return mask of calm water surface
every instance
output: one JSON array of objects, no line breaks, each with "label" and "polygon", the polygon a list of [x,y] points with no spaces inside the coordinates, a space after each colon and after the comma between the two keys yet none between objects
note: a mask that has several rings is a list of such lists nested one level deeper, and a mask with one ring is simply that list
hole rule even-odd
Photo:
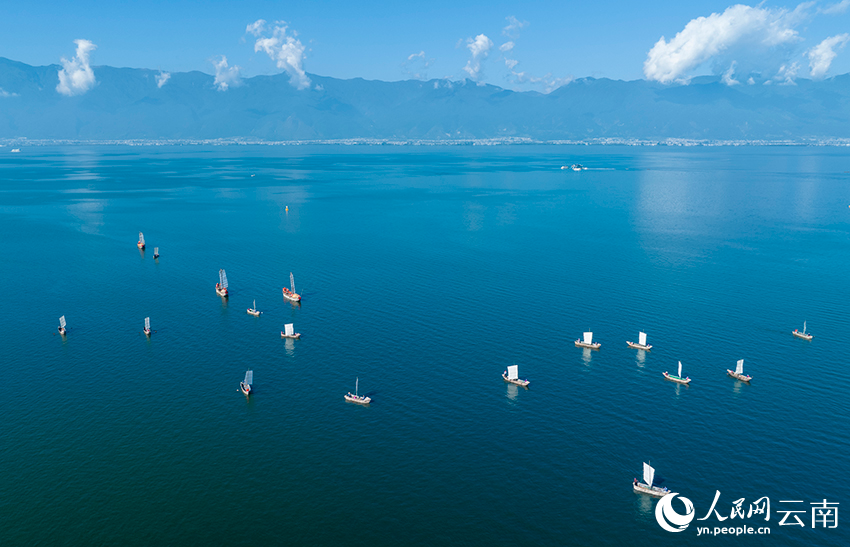
[{"label": "calm water surface", "polygon": [[[825,499],[850,512],[849,358],[850,153],[841,148],[421,147],[74,147],[0,149],[0,254],[3,258],[2,367],[7,392],[0,403],[0,541],[4,545],[636,545],[848,545],[848,527],[812,530],[809,504]],[[651,459],[659,483],[692,500],[701,519],[719,489],[718,510],[728,516],[735,499],[771,498],[771,521],[747,520],[749,526],[771,526],[771,536],[698,538],[697,525],[723,526],[714,516],[675,535],[661,530],[654,518],[655,502],[632,492],[631,481]],[[806,527],[779,526],[781,500],[802,500]],[[513,362],[532,383],[528,390],[505,384],[499,374]],[[374,404],[361,408],[342,401],[357,379]],[[681,360],[693,383],[687,388],[662,379]],[[292,306],[280,294],[292,271],[304,303]],[[226,268],[232,295],[224,301],[213,292],[219,268]],[[725,376],[741,357],[753,379],[750,386]],[[248,400],[236,390],[247,369],[254,370],[255,394]],[[584,352],[572,343],[590,329],[602,350]],[[651,354],[628,349],[640,329],[648,332]],[[809,343],[790,336],[805,320],[816,338]],[[303,338],[284,342],[278,334],[291,321]],[[68,338],[55,334],[60,314],[68,317]],[[578,174],[559,167],[576,161],[591,168]],[[141,332],[146,315],[155,331],[149,341]],[[149,243],[143,253],[135,245],[140,229]],[[245,314],[255,298],[262,317]]]}]

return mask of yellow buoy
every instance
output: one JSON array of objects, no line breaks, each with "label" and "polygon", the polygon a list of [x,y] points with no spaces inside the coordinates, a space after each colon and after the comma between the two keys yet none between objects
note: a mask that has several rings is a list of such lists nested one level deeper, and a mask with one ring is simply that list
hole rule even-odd
[{"label": "yellow buoy", "polygon": [[288,212],[288,206],[286,206],[285,211]]}]

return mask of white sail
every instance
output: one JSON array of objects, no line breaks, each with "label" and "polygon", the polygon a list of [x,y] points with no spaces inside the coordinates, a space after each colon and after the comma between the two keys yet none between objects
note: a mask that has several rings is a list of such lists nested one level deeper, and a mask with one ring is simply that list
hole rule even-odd
[{"label": "white sail", "polygon": [[803,335],[804,334],[806,334],[806,321],[804,321]]},{"label": "white sail", "polygon": [[154,254],[159,254],[158,251],[158,247],[155,247],[154,252]]},{"label": "white sail", "polygon": [[518,366],[516,365],[510,365],[512,366],[508,366],[507,370],[508,374],[508,379],[513,380],[519,379],[518,378]]},{"label": "white sail", "polygon": [[680,379],[682,376],[682,364],[680,360],[678,363],[678,375],[677,375]]},{"label": "white sail", "polygon": [[742,374],[743,372],[743,366],[744,360],[742,359],[737,361],[736,370],[735,369],[736,374]]},{"label": "white sail", "polygon": [[292,273],[292,271],[290,274],[291,290],[292,293],[295,293],[294,281],[294,277]]},{"label": "white sail", "polygon": [[66,324],[65,315],[61,316],[59,320],[60,326],[60,327],[65,328]]},{"label": "white sail", "polygon": [[359,376],[356,380],[356,386],[355,395],[358,395],[359,389]]},{"label": "white sail", "polygon": [[643,477],[644,483],[651,487],[654,477],[655,469],[645,462],[643,464]]},{"label": "white sail", "polygon": [[294,333],[294,325],[291,323],[285,325],[285,334],[288,336],[292,336]]},{"label": "white sail", "polygon": [[592,340],[593,334],[592,332],[584,332],[583,335],[583,342],[586,344],[592,344]]},{"label": "white sail", "polygon": [[639,335],[639,344],[645,346],[646,344],[646,333],[642,332],[640,332]]},{"label": "white sail", "polygon": [[224,269],[220,269],[220,288],[225,290],[228,286],[228,282],[226,277],[226,273]]},{"label": "white sail", "polygon": [[249,370],[249,371],[246,372],[244,383],[250,386],[253,382],[253,372]]},{"label": "white sail", "polygon": [[151,318],[147,317],[145,319],[145,328],[146,330],[150,330],[150,319]]},{"label": "white sail", "polygon": [[139,232],[139,244],[140,242],[143,246],[145,244],[145,240],[142,232]]}]

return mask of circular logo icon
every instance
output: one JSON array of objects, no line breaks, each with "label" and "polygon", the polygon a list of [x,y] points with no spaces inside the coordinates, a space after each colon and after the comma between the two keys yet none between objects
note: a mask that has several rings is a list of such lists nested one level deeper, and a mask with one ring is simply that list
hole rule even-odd
[{"label": "circular logo icon", "polygon": [[679,497],[685,508],[685,514],[680,514],[671,506],[678,493],[670,493],[661,498],[656,505],[655,514],[658,524],[665,530],[669,532],[680,532],[686,529],[695,516],[694,506],[688,498],[683,497]]}]

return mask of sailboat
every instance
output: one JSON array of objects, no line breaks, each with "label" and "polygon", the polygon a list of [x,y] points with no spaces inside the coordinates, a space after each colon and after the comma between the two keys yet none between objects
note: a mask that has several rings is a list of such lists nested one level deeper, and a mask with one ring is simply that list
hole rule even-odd
[{"label": "sailboat", "polygon": [[299,339],[302,334],[294,332],[294,325],[291,323],[285,325],[285,331],[281,331],[281,338]]},{"label": "sailboat", "polygon": [[598,349],[601,347],[601,343],[593,343],[592,339],[594,334],[591,332],[583,332],[583,339],[575,340],[575,345],[578,347],[593,349]]},{"label": "sailboat", "polygon": [[295,292],[294,281],[294,277],[292,273],[290,273],[290,277],[291,289],[288,289],[285,287],[282,288],[283,297],[288,300],[294,302],[301,302],[301,296]]},{"label": "sailboat", "polygon": [[220,282],[216,284],[216,291],[219,296],[224,297],[228,297],[228,283],[224,269],[220,269],[219,274],[220,278]]},{"label": "sailboat", "polygon": [[160,255],[159,254],[158,247],[155,247],[153,257],[154,259],[158,259]]},{"label": "sailboat", "polygon": [[807,340],[812,340],[813,336],[807,332],[806,326],[806,322],[804,320],[804,327],[802,332],[801,332],[796,329],[792,332],[793,335],[800,338]]},{"label": "sailboat", "polygon": [[370,397],[363,396],[359,396],[359,378],[357,378],[356,383],[356,387],[355,394],[352,394],[349,392],[344,396],[345,400],[351,402],[361,404],[368,404],[372,401]]},{"label": "sailboat", "polygon": [[514,384],[524,387],[528,386],[530,382],[526,379],[520,379],[518,376],[518,365],[512,365],[507,367],[507,369],[502,376],[505,381]]},{"label": "sailboat", "polygon": [[66,322],[65,317],[64,315],[59,318],[59,324],[58,331],[61,335],[65,335],[66,333]]},{"label": "sailboat", "polygon": [[673,375],[669,374],[665,371],[663,375],[666,379],[675,382],[683,384],[689,384],[692,380],[689,378],[682,378],[682,364],[679,360],[678,367],[678,375]]},{"label": "sailboat", "polygon": [[256,300],[254,300],[253,303],[253,307],[248,309],[247,308],[247,313],[257,317],[262,313],[260,311],[256,309]]},{"label": "sailboat", "polygon": [[644,461],[643,466],[643,482],[640,482],[636,477],[633,481],[633,487],[635,492],[645,494],[656,497],[663,497],[669,493],[669,491],[666,487],[662,488],[656,486],[652,486],[655,472],[654,468]]},{"label": "sailboat", "polygon": [[734,372],[728,369],[727,370],[727,374],[732,377],[742,381],[749,382],[752,378],[752,377],[743,373],[743,366],[744,360],[742,359],[737,361],[736,368]]},{"label": "sailboat", "polygon": [[150,323],[150,318],[146,316],[145,321],[145,325],[144,332],[149,338],[151,334]]},{"label": "sailboat", "polygon": [[632,348],[637,349],[645,350],[647,351],[651,350],[652,346],[646,344],[646,333],[642,332],[639,332],[639,342],[635,343],[627,340],[627,345]]},{"label": "sailboat", "polygon": [[244,381],[240,383],[240,391],[247,396],[253,393],[251,384],[253,383],[253,372],[250,370],[246,372]]},{"label": "sailboat", "polygon": [[137,244],[137,248],[144,250],[145,248],[145,243],[144,236],[142,232],[139,232],[139,240]]}]

